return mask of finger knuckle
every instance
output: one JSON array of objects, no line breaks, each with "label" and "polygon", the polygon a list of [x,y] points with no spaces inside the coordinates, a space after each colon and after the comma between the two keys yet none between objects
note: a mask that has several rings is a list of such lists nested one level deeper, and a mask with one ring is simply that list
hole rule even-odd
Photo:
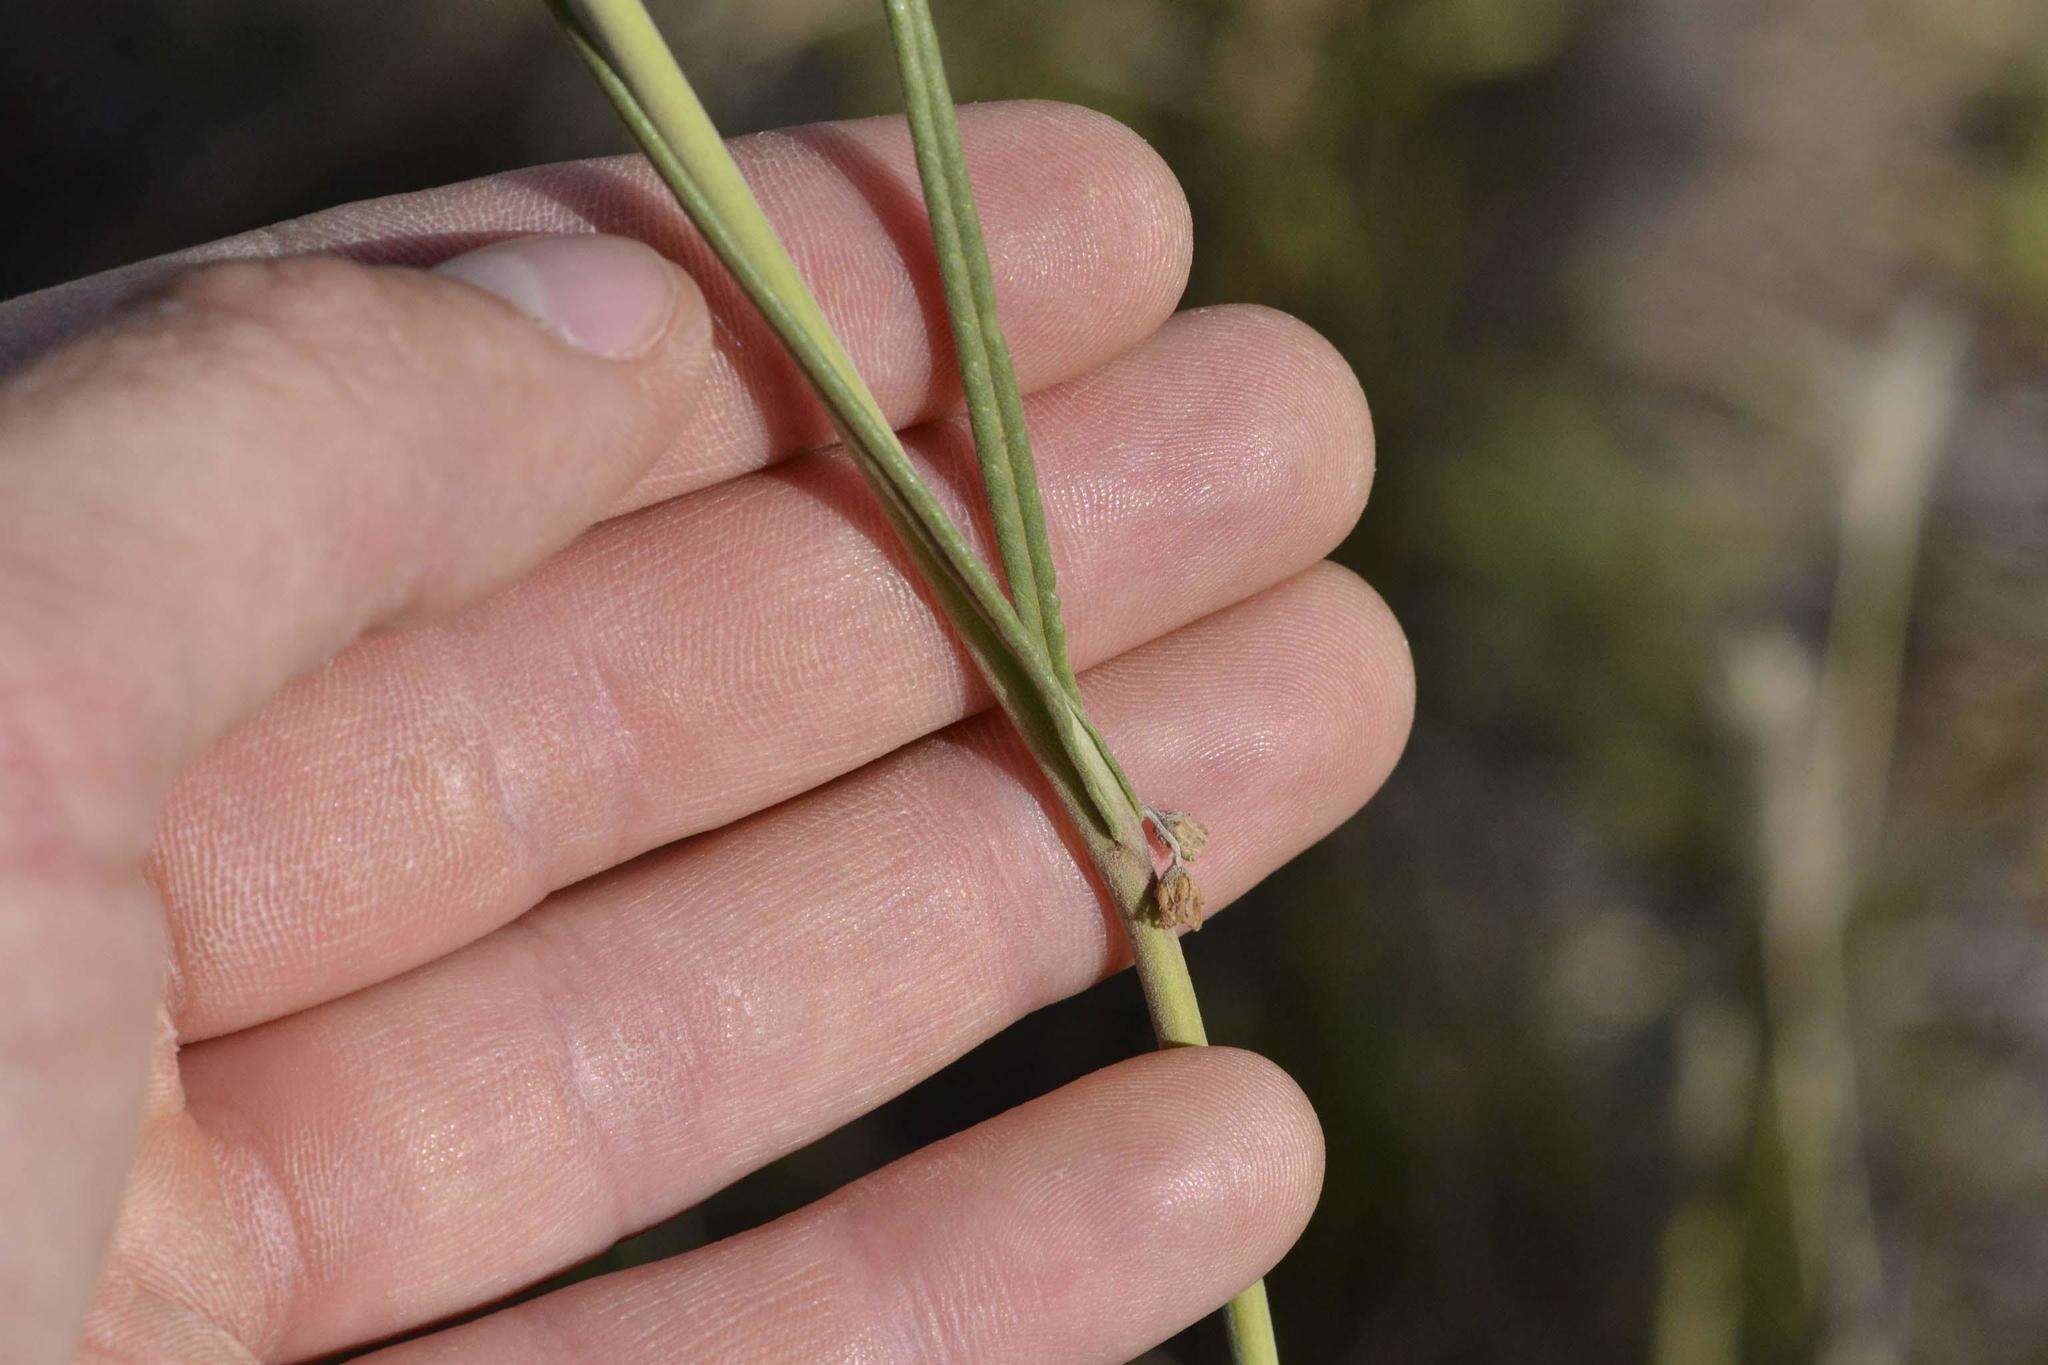
[{"label": "finger knuckle", "polygon": [[123,687],[70,660],[45,657],[39,667],[30,661],[35,650],[7,651],[10,664],[0,671],[0,880],[62,880],[105,866],[121,856],[139,854],[148,826],[132,795],[142,784],[133,756],[135,698]]},{"label": "finger knuckle", "polygon": [[375,375],[405,365],[406,337],[402,306],[378,270],[328,255],[212,264],[181,277],[165,293],[162,310],[179,335],[187,360],[195,353],[221,362],[228,372],[264,379],[293,393],[314,386],[330,393],[361,394],[376,387]]},{"label": "finger knuckle", "polygon": [[189,310],[224,326],[321,335],[377,322],[385,306],[376,271],[338,257],[317,255],[219,263],[193,270],[172,283],[166,295],[176,310]]}]

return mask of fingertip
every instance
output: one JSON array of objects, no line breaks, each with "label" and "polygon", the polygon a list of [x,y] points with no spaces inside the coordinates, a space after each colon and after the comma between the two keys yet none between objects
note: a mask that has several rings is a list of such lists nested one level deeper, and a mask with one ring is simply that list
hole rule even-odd
[{"label": "fingertip", "polygon": [[1173,312],[1188,284],[1193,254],[1192,214],[1185,192],[1165,159],[1142,135],[1110,115],[1063,101],[1029,100],[966,106],[960,111],[962,134],[985,214],[999,291],[1033,307],[1027,346],[1020,346],[1019,368],[1028,383],[1077,372],[1073,357],[1114,355],[1157,329]]},{"label": "fingertip", "polygon": [[1192,806],[1219,832],[1204,855],[1201,881],[1216,900],[1226,902],[1353,815],[1385,782],[1405,746],[1414,707],[1414,685],[1405,636],[1384,601],[1356,575],[1339,565],[1323,562],[1148,649],[1146,672],[1122,682],[1148,698],[1197,667],[1206,681],[1205,706],[1156,712],[1155,728],[1134,732],[1113,708],[1120,748],[1129,734],[1135,772],[1147,769],[1146,742],[1171,743],[1173,777],[1153,800]]},{"label": "fingertip", "polygon": [[1332,772],[1349,776],[1351,807],[1362,804],[1387,781],[1404,751],[1413,726],[1417,696],[1414,661],[1408,638],[1389,604],[1369,583],[1346,567],[1326,560],[1304,573],[1299,581],[1303,612],[1299,636],[1322,642],[1334,660],[1326,672],[1346,695],[1329,712],[1343,726],[1334,744],[1326,746]]},{"label": "fingertip", "polygon": [[1086,177],[1087,199],[1102,223],[1124,235],[1117,259],[1134,305],[1172,307],[1185,292],[1193,263],[1193,213],[1183,186],[1165,158],[1141,133],[1109,114],[1082,105],[1053,101],[1029,101],[1003,108],[1017,111],[1021,121],[1038,120],[1073,142],[1080,154],[1063,159],[1072,172]]},{"label": "fingertip", "polygon": [[1178,1167],[1162,1173],[1162,1189],[1154,1194],[1160,1206],[1187,1205],[1190,1238],[1202,1241],[1216,1258],[1216,1285],[1229,1293],[1271,1268],[1299,1236],[1320,1197],[1326,1161],[1325,1138],[1309,1097],[1285,1070],[1261,1055],[1236,1047],[1179,1048],[1147,1055],[1127,1065],[1152,1069],[1158,1094],[1179,1096],[1179,1104],[1156,1104],[1153,1110],[1161,1139],[1182,1153]]},{"label": "fingertip", "polygon": [[1255,357],[1259,372],[1249,377],[1264,404],[1261,414],[1269,428],[1290,432],[1293,439],[1277,450],[1297,461],[1290,471],[1301,514],[1314,519],[1327,549],[1334,549],[1354,527],[1366,506],[1375,473],[1375,439],[1371,412],[1359,379],[1341,352],[1315,328],[1283,311],[1257,304],[1234,304],[1202,309],[1197,315],[1204,325],[1229,338],[1244,356]]},{"label": "fingertip", "polygon": [[1266,1157],[1258,1190],[1260,1214],[1275,1238],[1274,1261],[1300,1236],[1320,1199],[1327,1163],[1325,1134],[1310,1097],[1287,1070],[1262,1055],[1238,1048],[1210,1048],[1238,1068],[1246,1096],[1242,1107],[1249,1138]]}]

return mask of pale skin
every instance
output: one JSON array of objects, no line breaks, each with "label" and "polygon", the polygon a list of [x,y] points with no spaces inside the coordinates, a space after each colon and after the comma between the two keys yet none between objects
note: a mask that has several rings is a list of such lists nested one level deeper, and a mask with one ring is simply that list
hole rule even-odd
[{"label": "pale skin", "polygon": [[[903,1091],[1015,1019],[1124,966],[1118,929],[1025,759],[903,563],[824,421],[643,168],[617,162],[538,171],[346,209],[198,253],[241,262],[163,261],[2,306],[0,315],[0,724],[0,1354],[10,1361],[299,1360],[416,1331],[566,1268]],[[1393,766],[1408,727],[1413,687],[1402,633],[1369,587],[1321,560],[1357,519],[1371,475],[1370,418],[1342,359],[1302,324],[1255,307],[1174,313],[1190,256],[1188,213],[1168,171],[1136,138],[1098,115],[1038,104],[967,110],[962,125],[1033,429],[1087,701],[1148,802],[1197,812],[1213,832],[1200,872],[1215,910],[1358,809]],[[1274,1264],[1304,1227],[1322,1182],[1322,1140],[1306,1099],[1270,1062],[1220,1047],[1137,1056],[900,1161],[766,1227],[387,1348],[387,1361],[1125,1360],[1211,1311]],[[740,141],[740,161],[890,417],[961,513],[972,479],[903,126],[889,119]],[[509,237],[515,254],[420,269]]]}]

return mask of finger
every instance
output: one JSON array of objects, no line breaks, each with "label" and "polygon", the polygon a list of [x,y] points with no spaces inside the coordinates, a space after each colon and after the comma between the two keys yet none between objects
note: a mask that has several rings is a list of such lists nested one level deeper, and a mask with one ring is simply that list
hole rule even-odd
[{"label": "finger", "polygon": [[372,625],[447,610],[499,585],[584,529],[653,456],[656,434],[688,407],[705,359],[710,322],[693,285],[652,251],[623,239],[584,236],[511,243],[450,263],[448,274],[364,267],[326,257],[222,266],[196,272],[119,324],[52,355],[0,387],[0,544],[7,547],[0,619],[16,699],[92,724],[91,747],[141,769],[143,792],[252,703]]},{"label": "finger", "polygon": [[636,478],[703,367],[710,326],[700,298],[674,269],[636,243],[592,237],[509,246],[460,266],[545,319],[546,327],[463,280],[321,260],[200,271],[153,305],[36,363],[0,388],[0,791],[0,1148],[9,1154],[0,1201],[0,1302],[34,1305],[22,1330],[27,1359],[65,1350],[128,1157],[163,966],[161,919],[136,875],[171,771],[250,705],[375,623],[459,604],[559,546]]},{"label": "finger", "polygon": [[371,1357],[378,1364],[603,1360],[621,1365],[673,1361],[1125,1361],[1208,1313],[1269,1269],[1300,1234],[1321,1188],[1322,1137],[1305,1097],[1283,1073],[1253,1054],[1221,1048],[1156,1052],[1114,1066],[917,1153],[772,1224],[672,1260],[602,1277]]},{"label": "finger", "polygon": [[[273,1173],[238,1188],[230,1203],[299,1239],[246,1296],[275,1310],[259,1349],[297,1356],[375,1337],[494,1297],[606,1246],[904,1089],[1027,1011],[1079,989],[1122,962],[1122,936],[1047,809],[1026,757],[992,715],[918,744],[801,799],[581,886],[452,957],[341,1001],[184,1051],[190,1110],[221,1145],[223,1170]],[[1412,697],[1401,635],[1375,597],[1343,570],[1325,567],[1090,672],[1088,699],[1139,786],[1152,800],[1197,808],[1217,833],[1200,866],[1210,896],[1221,905],[1340,821],[1379,783],[1401,745]]]},{"label": "finger", "polygon": [[[533,579],[444,629],[373,641],[302,686],[211,755],[181,786],[153,865],[171,912],[182,1036],[205,1038],[346,993],[465,943],[530,907],[547,892],[664,843],[772,804],[956,719],[984,698],[945,624],[910,588],[871,497],[843,462],[817,459],[657,507],[602,528]],[[1369,479],[1370,431],[1362,396],[1341,358],[1302,325],[1262,309],[1222,309],[1186,316],[1095,375],[1041,395],[1031,403],[1076,648],[1084,664],[1146,640],[1298,571],[1329,551],[1354,521]],[[955,476],[974,468],[959,427],[914,440]]]},{"label": "finger", "polygon": [[[34,295],[0,309],[0,371],[134,291],[198,260],[329,251],[382,262],[422,265],[507,234],[599,230],[647,240],[680,262],[706,289],[719,325],[702,407],[676,424],[659,460],[623,502],[630,507],[705,485],[830,439],[831,426],[794,371],[640,157],[542,167],[428,192],[354,205]],[[1187,205],[1170,171],[1141,139],[1111,119],[1077,107],[1027,101],[962,109],[962,136],[985,224],[1004,327],[1027,391],[1080,374],[1149,334],[1170,313],[1184,286],[1191,252]],[[893,117],[822,125],[735,139],[735,155],[859,368],[896,425],[926,420],[958,404],[958,385],[914,164],[902,119]]]}]

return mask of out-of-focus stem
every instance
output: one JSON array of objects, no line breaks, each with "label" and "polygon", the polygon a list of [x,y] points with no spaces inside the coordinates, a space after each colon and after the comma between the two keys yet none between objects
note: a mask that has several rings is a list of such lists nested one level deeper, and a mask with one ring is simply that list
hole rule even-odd
[{"label": "out-of-focus stem", "polygon": [[1823,1358],[1882,1362],[1898,1357],[1884,1299],[1884,1273],[1860,1142],[1853,1029],[1847,983],[1847,931],[1856,898],[1883,819],[1886,778],[1891,764],[1912,586],[1929,488],[1954,411],[1967,338],[1959,322],[1929,308],[1903,314],[1866,376],[1861,419],[1847,443],[1842,481],[1840,567],[1826,652],[1819,666],[1788,636],[1752,643],[1737,664],[1737,689],[1759,756],[1765,1002],[1772,1036],[1768,1073],[1787,1171],[1793,1231],[1805,1293],[1824,1325]]}]

